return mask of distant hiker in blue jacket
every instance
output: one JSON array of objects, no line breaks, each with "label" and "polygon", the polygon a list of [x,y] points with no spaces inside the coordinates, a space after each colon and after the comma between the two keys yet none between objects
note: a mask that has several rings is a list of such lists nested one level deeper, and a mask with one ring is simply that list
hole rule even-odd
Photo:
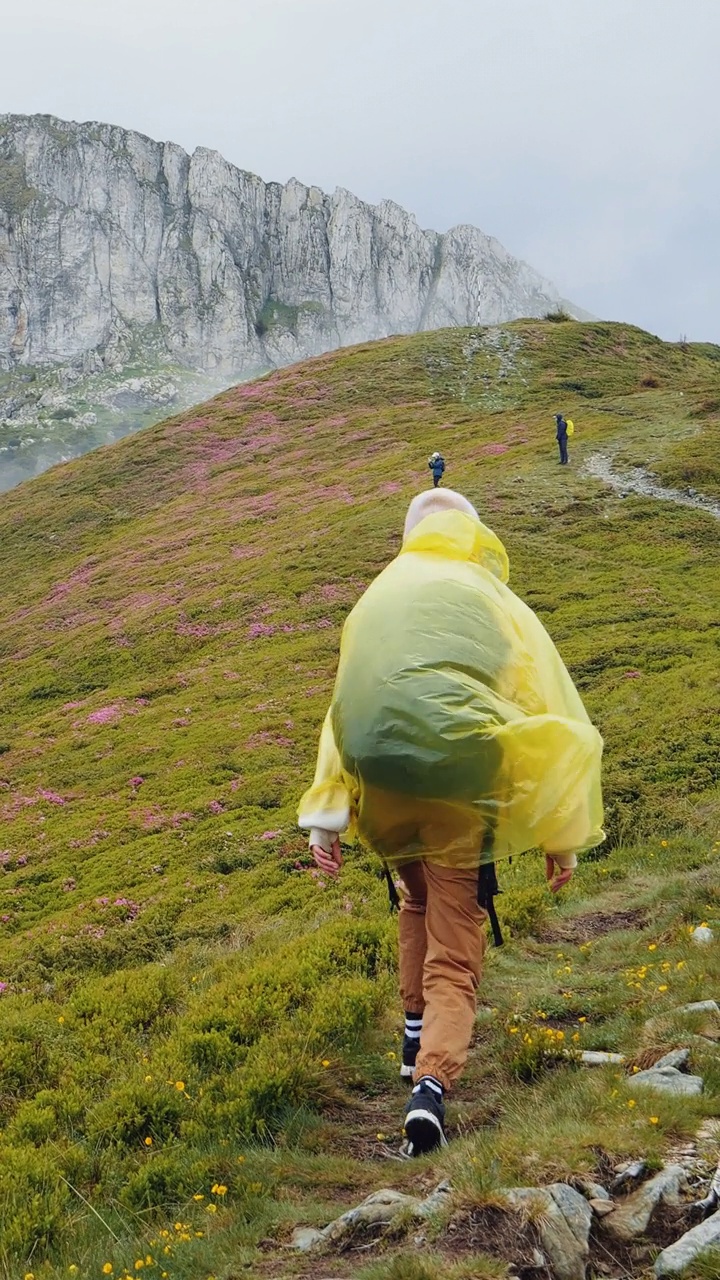
[{"label": "distant hiker in blue jacket", "polygon": [[568,462],[568,450],[567,446],[568,434],[568,425],[562,414],[555,414],[556,428],[556,436],[558,443],[560,455],[560,464],[565,466]]},{"label": "distant hiker in blue jacket", "polygon": [[428,466],[432,473],[433,477],[433,483],[434,487],[438,487],[445,470],[445,463],[441,454],[437,451],[432,454],[428,460]]}]

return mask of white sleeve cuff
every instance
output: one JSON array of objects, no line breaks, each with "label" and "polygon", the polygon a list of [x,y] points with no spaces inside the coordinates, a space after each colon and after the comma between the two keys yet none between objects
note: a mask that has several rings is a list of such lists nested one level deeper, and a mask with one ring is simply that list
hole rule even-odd
[{"label": "white sleeve cuff", "polygon": [[331,852],[333,843],[339,838],[337,832],[328,831],[322,828],[313,827],[310,831],[309,838],[309,843],[310,847],[317,845],[322,848],[325,852]]},{"label": "white sleeve cuff", "polygon": [[553,859],[554,862],[561,870],[574,869],[578,866],[576,852],[563,852],[557,853],[553,852],[549,852],[549,856]]},{"label": "white sleeve cuff", "polygon": [[315,829],[339,832],[346,830],[350,822],[350,810],[348,805],[334,810],[319,810],[313,813],[300,813],[298,821],[299,827],[303,829]]}]

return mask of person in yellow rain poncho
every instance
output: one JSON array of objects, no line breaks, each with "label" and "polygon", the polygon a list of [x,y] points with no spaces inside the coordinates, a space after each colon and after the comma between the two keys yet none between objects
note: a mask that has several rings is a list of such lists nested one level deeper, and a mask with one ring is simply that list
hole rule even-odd
[{"label": "person in yellow rain poncho", "polygon": [[334,876],[342,865],[339,832],[376,851],[400,882],[400,984],[406,1019],[402,1072],[416,1083],[404,1117],[409,1154],[421,1154],[445,1142],[443,1093],[457,1080],[465,1064],[475,1016],[475,993],[481,976],[488,912],[498,939],[493,904],[495,861],[536,847],[544,852],[552,890],[569,881],[579,852],[603,841],[600,772],[602,743],[551,639],[536,616],[507,586],[510,565],[503,545],[463,496],[447,489],[420,493],[407,512],[402,549],[356,604],[345,623],[333,699],[322,729],[315,780],[300,802],[299,826],[310,829],[310,843],[317,866]]}]

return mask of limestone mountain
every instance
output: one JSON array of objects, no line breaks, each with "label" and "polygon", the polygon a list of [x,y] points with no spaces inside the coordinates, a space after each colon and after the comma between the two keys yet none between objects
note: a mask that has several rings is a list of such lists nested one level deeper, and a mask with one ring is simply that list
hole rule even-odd
[{"label": "limestone mountain", "polygon": [[541,315],[561,302],[555,287],[477,228],[461,225],[443,235],[420,229],[414,217],[388,199],[373,207],[341,188],[330,195],[296,181],[268,184],[203,147],[189,155],[175,144],[156,142],[136,132],[104,124],[63,122],[50,116],[0,115],[0,365],[79,361],[88,370],[126,363],[134,346],[158,348],[175,364],[229,376],[241,376],[352,343],[402,333]]}]

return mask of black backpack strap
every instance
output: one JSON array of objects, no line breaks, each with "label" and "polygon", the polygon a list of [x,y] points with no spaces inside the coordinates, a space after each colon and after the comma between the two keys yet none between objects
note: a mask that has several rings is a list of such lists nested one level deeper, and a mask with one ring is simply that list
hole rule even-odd
[{"label": "black backpack strap", "polygon": [[490,921],[495,947],[502,946],[504,941],[495,907],[494,898],[501,893],[497,880],[495,862],[490,862],[479,865],[477,899],[478,903],[487,913]]},{"label": "black backpack strap", "polygon": [[390,870],[387,865],[383,864],[384,875],[387,883],[391,914],[399,911],[400,907],[400,900],[394,880]]}]

